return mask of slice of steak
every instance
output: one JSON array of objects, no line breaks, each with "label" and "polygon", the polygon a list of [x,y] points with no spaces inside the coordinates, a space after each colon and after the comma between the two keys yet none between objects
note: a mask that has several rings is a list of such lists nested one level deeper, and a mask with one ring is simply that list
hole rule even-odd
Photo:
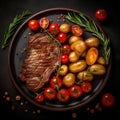
[{"label": "slice of steak", "polygon": [[24,61],[23,66],[21,71],[20,76],[21,81],[25,81],[26,82],[26,86],[30,91],[35,92],[39,91],[49,80],[51,75],[55,70],[58,66],[60,61],[59,56],[60,58],[60,50],[58,45],[55,41],[50,38],[48,34],[44,33],[38,33],[34,35],[29,39],[28,44],[29,50],[27,56]]}]

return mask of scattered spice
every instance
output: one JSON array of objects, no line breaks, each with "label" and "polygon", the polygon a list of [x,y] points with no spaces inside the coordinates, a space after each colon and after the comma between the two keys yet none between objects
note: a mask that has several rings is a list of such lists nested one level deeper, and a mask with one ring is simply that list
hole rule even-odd
[{"label": "scattered spice", "polygon": [[6,101],[10,102],[9,101],[11,100],[9,96],[7,96],[6,99]]},{"label": "scattered spice", "polygon": [[66,18],[64,14],[59,14],[57,17],[57,22],[65,22],[66,20]]},{"label": "scattered spice", "polygon": [[67,21],[65,20],[67,19],[63,19],[63,22]]},{"label": "scattered spice", "polygon": [[27,38],[27,35],[25,33],[24,38]]},{"label": "scattered spice", "polygon": [[60,16],[59,14],[57,18],[60,19],[61,18],[61,14]]},{"label": "scattered spice", "polygon": [[100,103],[97,103],[95,106],[96,110],[97,109],[100,107]]},{"label": "scattered spice", "polygon": [[4,94],[6,97],[8,94],[8,92],[6,90]]},{"label": "scattered spice", "polygon": [[26,51],[28,50],[25,48],[24,47],[21,51],[21,55],[22,54]]},{"label": "scattered spice", "polygon": [[37,112],[39,115],[41,111],[38,109]]},{"label": "scattered spice", "polygon": [[25,104],[22,102],[20,102],[20,105],[23,106]]},{"label": "scattered spice", "polygon": [[[10,108],[12,111],[17,110],[15,109],[19,106],[18,105],[19,104],[21,107],[27,107],[23,110],[25,113],[32,112],[32,114],[40,114],[41,112],[41,110],[39,109],[35,109],[31,108],[31,110],[27,109],[30,107],[28,106],[27,106],[29,102],[23,99],[22,98],[20,95],[16,95],[15,98],[16,99],[12,99],[9,94],[8,91],[5,91],[3,94],[3,99],[4,99],[8,102],[10,103]],[[18,103],[17,105],[16,103],[15,104],[16,100],[17,102]],[[17,106],[16,108],[16,104]]]},{"label": "scattered spice", "polygon": [[87,107],[86,110],[91,113],[100,112],[102,111],[102,107],[98,101],[97,103],[96,103],[92,106],[91,107]]},{"label": "scattered spice", "polygon": [[77,118],[77,113],[72,113],[72,117],[75,118]]},{"label": "scattered spice", "polygon": [[29,31],[28,35],[32,35],[31,31],[30,33]]},{"label": "scattered spice", "polygon": [[58,20],[57,18],[57,22],[60,22],[59,18]]},{"label": "scattered spice", "polygon": [[21,100],[21,96],[18,95],[15,97],[16,101],[20,101]]}]

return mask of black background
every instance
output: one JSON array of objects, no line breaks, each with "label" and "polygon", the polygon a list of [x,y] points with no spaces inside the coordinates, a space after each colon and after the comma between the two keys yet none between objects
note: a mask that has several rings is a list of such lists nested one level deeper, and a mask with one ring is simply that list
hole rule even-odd
[{"label": "black background", "polygon": [[[110,119],[108,118],[115,119],[118,117],[119,120],[120,108],[120,82],[119,78],[120,70],[119,71],[120,65],[120,46],[119,48],[120,42],[120,35],[119,31],[120,23],[119,25],[120,17],[118,4],[116,0],[9,0],[11,1],[5,0],[1,0],[0,5],[0,43],[1,45],[1,40],[3,37],[4,32],[7,26],[8,26],[15,16],[15,15],[20,13],[24,10],[30,10],[33,14],[42,10],[44,10],[50,8],[59,8],[57,7],[70,8],[75,9],[83,12],[87,14],[95,20],[96,20],[94,15],[95,11],[99,8],[104,8],[106,9],[108,13],[108,17],[106,22],[102,23],[97,21],[107,34],[111,40],[112,55],[113,57],[112,64],[112,68],[109,79],[107,84],[101,93],[90,103],[82,108],[75,110],[64,112],[53,112],[42,110],[40,109],[41,110],[40,114],[36,113],[34,115],[34,113],[38,108],[35,107],[30,104],[27,104],[22,106],[17,102],[15,100],[15,96],[20,94],[16,91],[16,90],[11,81],[8,74],[8,58],[8,47],[4,50],[0,49],[0,117],[6,119],[6,118],[19,119],[39,120],[56,119],[89,119]],[[99,112],[96,110],[93,114],[85,109],[89,107],[93,108],[97,102],[100,102],[101,97],[105,92],[109,92],[112,93],[115,97],[115,105],[111,108],[107,108],[101,107],[103,108],[101,112]],[[7,90],[12,100],[8,102],[3,98],[5,90],[6,92]],[[11,105],[15,105],[15,110],[11,110]],[[75,118],[73,117],[74,113],[77,115]],[[28,112],[25,112],[25,109],[28,109]],[[21,99],[24,101],[24,98]]]}]

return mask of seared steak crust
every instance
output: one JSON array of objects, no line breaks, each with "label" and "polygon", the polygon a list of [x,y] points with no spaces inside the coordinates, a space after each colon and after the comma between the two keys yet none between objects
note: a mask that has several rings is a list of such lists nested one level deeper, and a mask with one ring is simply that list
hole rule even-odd
[{"label": "seared steak crust", "polygon": [[31,91],[36,92],[38,91],[48,82],[51,75],[54,72],[58,65],[60,61],[59,60],[60,53],[58,44],[52,40],[51,39],[46,33],[38,33],[34,35],[29,39],[28,44],[29,49],[27,57],[25,58],[23,66],[21,71],[20,76],[21,81],[25,81],[26,83],[27,88]]}]

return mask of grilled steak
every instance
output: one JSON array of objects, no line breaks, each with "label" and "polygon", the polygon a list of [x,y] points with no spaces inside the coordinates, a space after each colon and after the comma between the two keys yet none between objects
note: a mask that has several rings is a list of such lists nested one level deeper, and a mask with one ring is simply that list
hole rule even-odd
[{"label": "grilled steak", "polygon": [[38,33],[34,35],[29,39],[28,44],[29,49],[27,57],[25,58],[21,73],[20,72],[20,77],[21,81],[25,81],[26,82],[26,86],[30,91],[35,92],[39,91],[44,85],[48,82],[51,75],[55,70],[59,64],[60,61],[59,60],[60,53],[58,44],[52,40],[51,39],[46,33]]}]

